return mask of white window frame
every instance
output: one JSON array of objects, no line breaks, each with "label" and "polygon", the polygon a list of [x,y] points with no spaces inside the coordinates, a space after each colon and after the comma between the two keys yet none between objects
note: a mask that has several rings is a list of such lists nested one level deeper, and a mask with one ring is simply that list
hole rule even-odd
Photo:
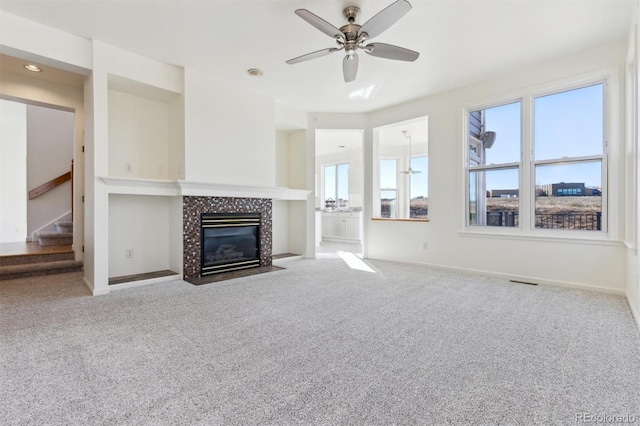
[{"label": "white window frame", "polygon": [[[338,171],[338,166],[346,164],[350,173],[351,168],[350,161],[343,161],[339,162],[333,163],[328,163],[322,164],[322,198],[321,203],[323,207],[327,199],[326,192],[326,168],[328,167],[335,166],[335,186],[336,198],[335,200],[336,204],[336,208],[338,208]],[[349,205],[351,201],[350,198],[351,193],[350,190],[350,178],[348,173],[348,187]]]},{"label": "white window frame", "polygon": [[[382,198],[382,191],[387,190],[387,191],[391,190],[395,191],[396,195],[396,217],[391,219],[398,219],[398,216],[400,216],[400,197],[399,180],[400,158],[395,156],[386,156],[382,157],[379,157],[377,162],[378,178],[378,184],[377,186],[379,190],[378,193],[379,208],[377,212],[373,212],[375,213],[374,217],[378,218],[382,218],[381,206]],[[390,161],[392,160],[396,162],[396,177],[395,188],[385,188],[381,187],[380,182],[380,161]]]},{"label": "white window frame", "polygon": [[[527,88],[512,94],[467,105],[462,108],[462,129],[463,135],[462,168],[464,189],[460,192],[464,198],[462,204],[461,232],[472,234],[503,235],[560,238],[590,240],[613,239],[620,231],[608,219],[617,215],[617,208],[614,204],[609,189],[609,183],[611,176],[611,165],[619,163],[617,156],[610,158],[615,151],[612,142],[616,140],[610,124],[617,115],[616,100],[617,80],[614,69],[607,69],[563,80],[555,83]],[[540,97],[591,86],[603,83],[603,150],[601,155],[544,160],[535,160],[534,151],[534,99]],[[543,164],[577,163],[601,160],[602,210],[601,231],[585,230],[535,229],[535,166]],[[520,162],[494,165],[470,166],[469,145],[470,141],[469,126],[469,113],[475,111],[512,103],[521,100],[521,151]],[[519,169],[519,227],[499,227],[469,224],[469,179],[470,171],[492,170],[505,169],[515,167]]]}]

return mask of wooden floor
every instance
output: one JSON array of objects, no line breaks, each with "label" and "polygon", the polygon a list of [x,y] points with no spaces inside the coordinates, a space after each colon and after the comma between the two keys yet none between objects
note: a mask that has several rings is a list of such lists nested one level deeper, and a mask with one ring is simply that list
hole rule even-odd
[{"label": "wooden floor", "polygon": [[138,281],[156,278],[177,275],[179,274],[175,272],[170,270],[160,270],[162,271],[157,271],[146,273],[135,274],[131,275],[116,277],[109,278],[108,284],[112,285],[130,282],[134,281]]},{"label": "wooden floor", "polygon": [[37,242],[14,242],[12,243],[0,243],[0,256],[32,255],[36,255],[48,253],[59,253],[72,251],[72,245],[54,246],[42,246]]}]

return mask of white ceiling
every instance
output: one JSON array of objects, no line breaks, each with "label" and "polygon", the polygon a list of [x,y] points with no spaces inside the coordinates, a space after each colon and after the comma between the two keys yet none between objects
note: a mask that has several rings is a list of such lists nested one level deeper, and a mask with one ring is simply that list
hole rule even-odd
[{"label": "white ceiling", "polygon": [[315,144],[316,148],[316,156],[321,156],[341,153],[351,151],[362,150],[363,130],[342,130],[324,129],[322,130],[316,130]]},{"label": "white ceiling", "polygon": [[[84,87],[84,76],[66,71],[53,68],[31,61],[25,61],[6,55],[0,54],[0,70],[7,71],[27,77],[40,79],[81,89]],[[40,66],[40,68],[45,70],[45,72],[35,73],[24,68],[25,64],[32,64]]]},{"label": "white ceiling", "polygon": [[[341,9],[348,5],[358,5],[362,11],[357,23],[361,24],[388,5],[393,0],[342,0],[330,2],[323,0],[165,0],[161,1],[139,0],[0,0],[0,9],[84,37],[93,38],[118,47],[172,64],[198,68],[232,82],[275,97],[280,103],[306,111],[327,112],[366,112],[508,73],[541,61],[549,60],[610,43],[624,38],[630,26],[634,0],[413,0],[412,10],[386,32],[372,40],[401,46],[421,52],[415,63],[386,60],[361,54],[358,76],[353,83],[344,83],[341,70],[342,54],[338,53],[295,65],[284,64],[286,60],[317,50],[334,46],[334,41],[295,15],[294,9],[305,8],[338,27],[345,24]],[[265,75],[259,79],[247,76],[248,68],[261,68]],[[360,99],[365,92],[370,94],[369,99]]]}]

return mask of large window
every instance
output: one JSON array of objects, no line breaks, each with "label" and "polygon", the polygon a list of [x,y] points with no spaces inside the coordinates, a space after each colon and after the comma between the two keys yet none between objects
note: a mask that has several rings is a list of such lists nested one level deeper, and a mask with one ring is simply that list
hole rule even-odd
[{"label": "large window", "polygon": [[330,165],[324,167],[324,189],[325,207],[338,208],[349,208],[349,163],[341,163],[343,164]]},{"label": "large window", "polygon": [[607,227],[602,213],[606,211],[603,200],[606,172],[605,143],[604,83],[599,83],[541,94],[529,93],[517,101],[468,111],[469,126],[466,175],[467,199],[466,219],[468,226],[487,226],[527,229],[548,229],[600,231]]},{"label": "large window", "polygon": [[604,84],[590,86],[534,98],[534,164],[536,190],[535,195],[535,228],[591,230],[602,230],[602,186],[604,150]]},{"label": "large window", "polygon": [[427,116],[410,120],[396,123],[374,129],[373,158],[373,218],[406,220],[411,219],[428,220],[428,130]]},{"label": "large window", "polygon": [[469,116],[475,125],[470,127],[468,165],[468,224],[476,226],[517,226],[519,213],[519,188],[521,137],[521,100],[472,112]]}]

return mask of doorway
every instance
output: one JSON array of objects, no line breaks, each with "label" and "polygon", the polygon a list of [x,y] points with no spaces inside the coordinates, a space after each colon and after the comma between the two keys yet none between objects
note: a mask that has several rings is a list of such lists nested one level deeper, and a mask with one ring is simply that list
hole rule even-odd
[{"label": "doorway", "polygon": [[63,108],[50,107],[11,100],[0,99],[0,162],[0,197],[2,201],[0,209],[0,243],[9,243],[31,241],[37,241],[39,233],[55,230],[55,222],[72,221],[72,163],[74,155],[74,112]]},{"label": "doorway", "polygon": [[354,253],[361,256],[363,251],[363,212],[364,190],[363,139],[363,129],[322,129],[315,132],[315,155],[316,197],[315,201],[316,213],[316,256],[334,255],[339,252]]}]

